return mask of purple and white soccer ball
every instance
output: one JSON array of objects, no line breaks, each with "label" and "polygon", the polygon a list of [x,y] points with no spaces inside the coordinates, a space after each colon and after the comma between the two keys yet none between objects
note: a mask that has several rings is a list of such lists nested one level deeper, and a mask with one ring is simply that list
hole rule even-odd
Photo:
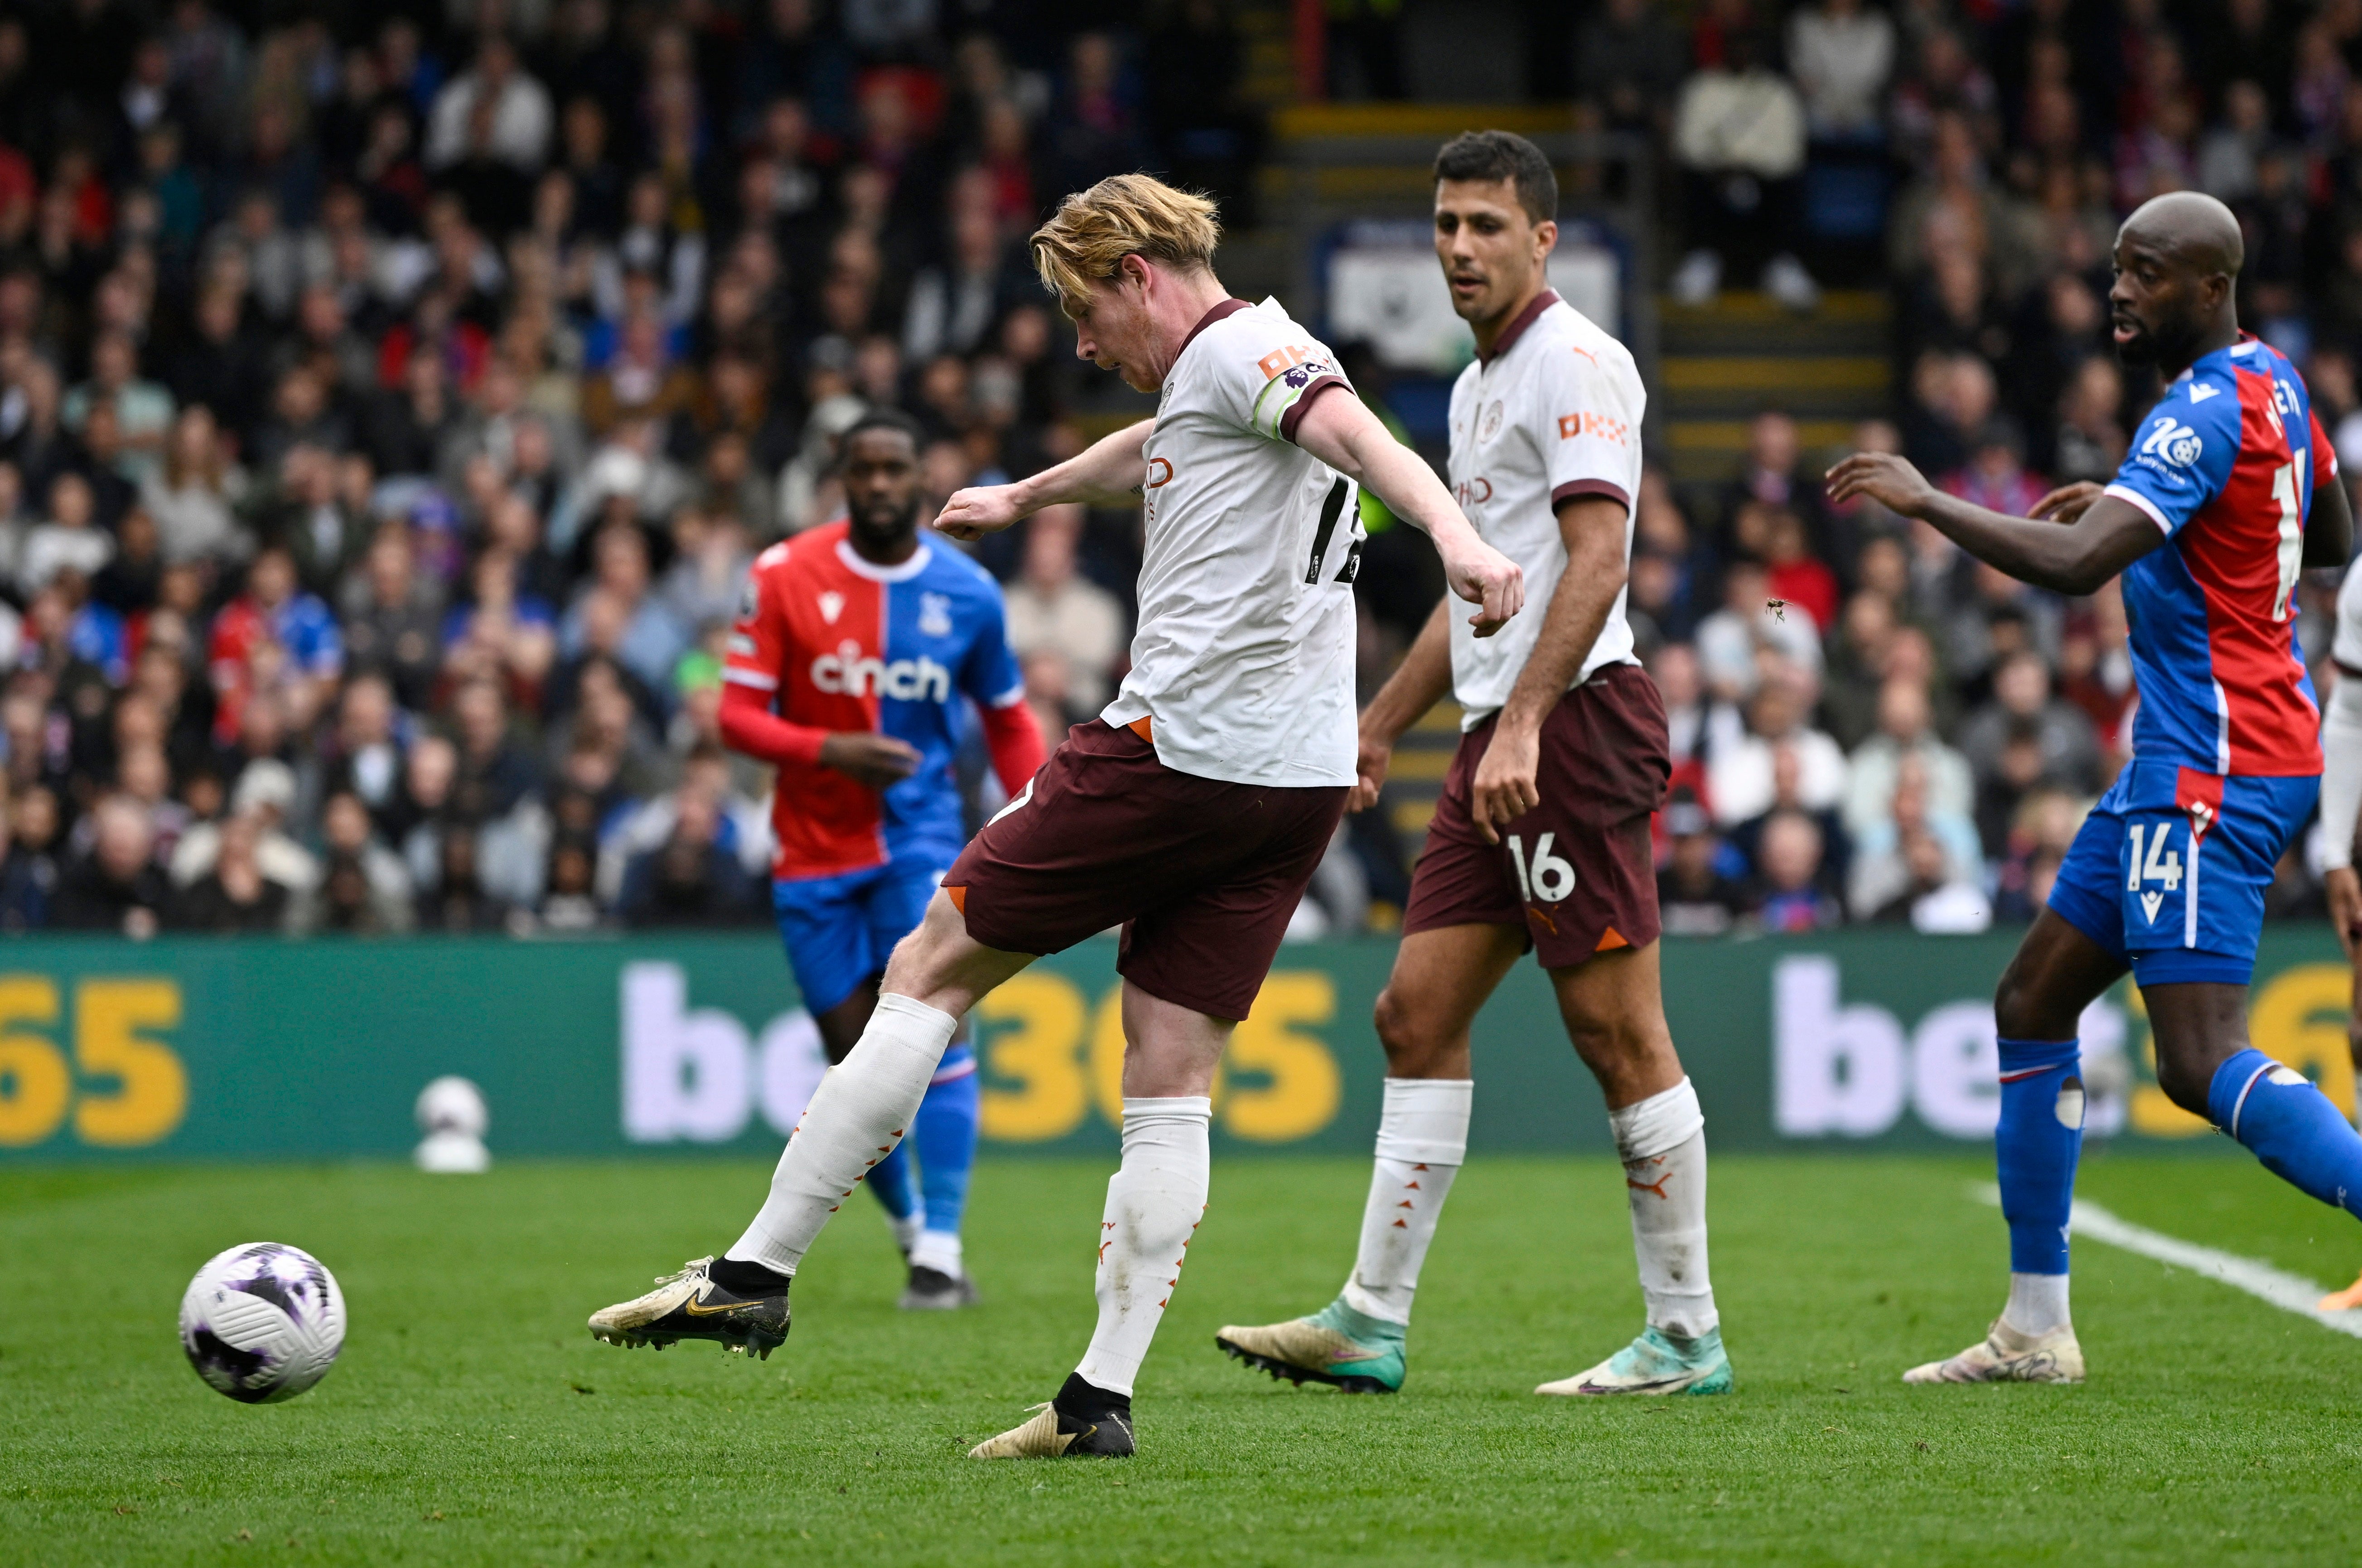
[{"label": "purple and white soccer ball", "polygon": [[340,1351],[347,1326],[346,1304],[334,1276],[315,1257],[293,1246],[266,1242],[239,1245],[217,1254],[199,1270],[184,1296],[180,1313],[181,1342],[194,1370],[215,1390],[243,1403],[285,1401],[315,1385],[329,1371]]}]

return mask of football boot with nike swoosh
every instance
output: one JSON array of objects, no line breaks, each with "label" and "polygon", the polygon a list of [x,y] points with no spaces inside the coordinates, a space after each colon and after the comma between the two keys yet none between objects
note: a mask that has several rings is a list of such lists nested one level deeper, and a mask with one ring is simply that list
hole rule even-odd
[{"label": "football boot with nike swoosh", "polygon": [[757,1296],[739,1296],[712,1279],[709,1270],[714,1260],[712,1256],[690,1261],[680,1272],[656,1280],[657,1288],[631,1300],[605,1308],[589,1318],[590,1331],[602,1342],[631,1348],[646,1344],[660,1349],[686,1338],[716,1341],[729,1351],[765,1358],[788,1337],[790,1317],[787,1289]]}]

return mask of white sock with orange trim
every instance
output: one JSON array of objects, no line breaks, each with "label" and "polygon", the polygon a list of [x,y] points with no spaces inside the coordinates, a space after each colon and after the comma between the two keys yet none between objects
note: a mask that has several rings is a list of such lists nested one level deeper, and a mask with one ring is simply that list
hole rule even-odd
[{"label": "white sock with orange trim", "polygon": [[905,996],[882,994],[859,1041],[845,1060],[824,1075],[777,1165],[767,1198],[745,1234],[725,1254],[728,1258],[759,1263],[779,1274],[792,1275],[812,1241],[869,1169],[895,1147],[908,1129],[957,1024],[955,1018]]},{"label": "white sock with orange trim", "polygon": [[1610,1113],[1611,1127],[1624,1165],[1637,1258],[1649,1325],[1680,1339],[1696,1339],[1719,1324],[1709,1277],[1705,1209],[1706,1152],[1702,1112],[1694,1088],[1686,1077],[1676,1086]]},{"label": "white sock with orange trim", "polygon": [[1473,1080],[1385,1078],[1381,1121],[1355,1266],[1341,1294],[1347,1305],[1364,1315],[1397,1324],[1408,1323],[1418,1278],[1454,1176],[1464,1159],[1473,1098]]},{"label": "white sock with orange trim", "polygon": [[1176,1283],[1187,1245],[1205,1211],[1210,1172],[1209,1140],[1210,1099],[1202,1097],[1124,1098],[1120,1166],[1109,1184],[1099,1238],[1096,1288],[1099,1312],[1096,1331],[1076,1373],[1094,1387],[1128,1397]]}]

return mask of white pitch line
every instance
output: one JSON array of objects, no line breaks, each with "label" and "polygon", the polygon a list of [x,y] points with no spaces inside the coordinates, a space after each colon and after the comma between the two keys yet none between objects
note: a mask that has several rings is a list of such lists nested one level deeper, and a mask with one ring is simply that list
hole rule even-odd
[{"label": "white pitch line", "polygon": [[[2328,1292],[2316,1282],[2258,1261],[2194,1243],[2126,1221],[2096,1203],[2079,1198],[2072,1205],[2070,1228],[2073,1232],[2217,1280],[2337,1332],[2362,1339],[2362,1309],[2323,1310],[2316,1304]],[[1974,1189],[1981,1201],[1998,1207],[2001,1199],[1998,1187],[1981,1184]]]}]

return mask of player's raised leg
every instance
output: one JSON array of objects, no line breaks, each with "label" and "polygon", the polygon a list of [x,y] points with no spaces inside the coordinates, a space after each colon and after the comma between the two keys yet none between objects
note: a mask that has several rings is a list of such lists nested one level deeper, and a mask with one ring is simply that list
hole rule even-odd
[{"label": "player's raised leg", "polygon": [[789,1323],[788,1294],[792,1276],[813,1240],[866,1175],[904,1138],[961,1017],[977,998],[1032,962],[1032,955],[991,950],[972,940],[948,896],[936,895],[922,925],[894,952],[876,1009],[854,1050],[823,1077],[776,1168],[767,1200],[744,1235],[721,1259],[701,1259],[644,1297],[604,1309],[590,1320],[598,1337],[626,1345],[704,1337],[767,1350],[785,1338]]},{"label": "player's raised leg", "polygon": [[1522,933],[1512,925],[1471,923],[1414,933],[1403,940],[1374,1018],[1387,1061],[1381,1119],[1355,1264],[1339,1296],[1319,1312],[1275,1324],[1221,1328],[1216,1342],[1227,1353],[1277,1378],[1326,1383],[1351,1392],[1395,1392],[1406,1376],[1406,1340],[1418,1279],[1465,1150],[1473,1095],[1470,1032],[1477,1011],[1523,950]]},{"label": "player's raised leg", "polygon": [[[2000,1118],[1995,1135],[1997,1174],[2011,1244],[2008,1301],[1983,1340],[1951,1357],[1913,1367],[1904,1380],[1915,1383],[2006,1381],[2080,1382],[2085,1368],[2069,1310],[2069,1226],[2085,1110],[2078,1033],[2081,1011],[2125,972],[2126,961],[2078,926],[2080,922],[2110,935],[2113,908],[2080,886],[2075,868],[2063,867],[2053,907],[2041,911],[2001,979],[1994,1002],[2001,1063]],[[2094,843],[2116,830],[2105,818],[2092,831]],[[2061,917],[2059,906],[2075,912],[2076,922]]]},{"label": "player's raised leg", "polygon": [[[886,1213],[896,1244],[907,1262],[919,1239],[922,1224],[917,1190],[907,1153],[899,1145],[871,1170],[866,1181]],[[842,1063],[859,1040],[877,1002],[881,975],[873,971],[850,995],[814,1012],[814,1022],[822,1038],[823,1052],[832,1066]],[[811,986],[827,982],[817,979],[806,985],[800,978],[805,970],[820,969],[808,961],[799,969],[800,984],[809,999],[815,995]],[[790,938],[791,957],[796,949]]]},{"label": "player's raised leg", "polygon": [[1646,1318],[1643,1333],[1606,1360],[1572,1377],[1541,1385],[1535,1391],[1545,1395],[1711,1394],[1727,1392],[1735,1385],[1710,1282],[1705,1211],[1707,1158],[1702,1110],[1694,1088],[1683,1073],[1662,1012],[1659,944],[1598,952],[1581,964],[1551,971],[1569,1037],[1602,1088],[1624,1173]]}]

